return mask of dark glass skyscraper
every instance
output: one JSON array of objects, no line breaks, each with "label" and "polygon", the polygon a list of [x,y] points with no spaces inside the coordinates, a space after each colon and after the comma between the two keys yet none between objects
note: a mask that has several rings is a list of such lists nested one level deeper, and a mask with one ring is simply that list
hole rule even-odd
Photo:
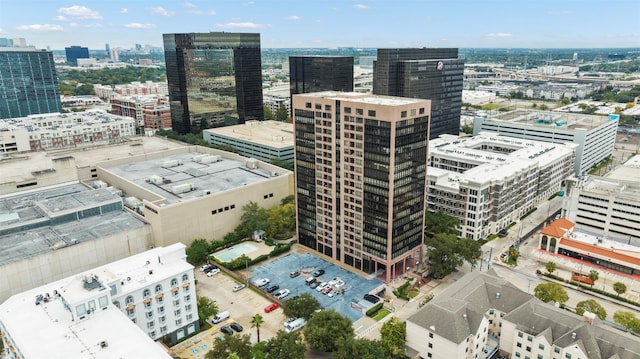
[{"label": "dark glass skyscraper", "polygon": [[70,47],[66,47],[65,50],[67,62],[73,64],[73,65],[77,65],[77,60],[79,59],[86,58],[90,58],[89,51],[87,47],[76,46],[72,46]]},{"label": "dark glass skyscraper", "polygon": [[0,119],[7,118],[22,117],[35,114],[58,112],[62,111],[58,82],[52,52],[43,50],[37,50],[33,48],[0,48]]},{"label": "dark glass skyscraper", "polygon": [[442,134],[459,134],[462,97],[464,61],[458,58],[458,49],[452,48],[404,48],[402,49],[377,49],[377,59],[374,63],[373,94],[426,99],[431,99],[431,113],[430,138],[436,138]]},{"label": "dark glass skyscraper", "polygon": [[213,32],[203,33],[163,34],[173,131],[180,133],[199,133],[202,129],[242,123],[248,120],[263,120],[260,33],[235,33]]},{"label": "dark glass skyscraper", "polygon": [[354,87],[354,61],[353,57],[339,56],[289,56],[290,82],[290,89],[291,95],[298,94],[325,91],[331,91],[352,92]]}]

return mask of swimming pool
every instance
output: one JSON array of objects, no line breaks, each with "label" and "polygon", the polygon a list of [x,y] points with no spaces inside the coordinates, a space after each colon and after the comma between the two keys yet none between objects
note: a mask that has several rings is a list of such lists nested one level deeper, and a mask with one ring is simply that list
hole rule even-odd
[{"label": "swimming pool", "polygon": [[243,243],[233,247],[214,253],[213,256],[217,259],[223,262],[229,262],[243,255],[246,255],[259,249],[257,246],[251,243]]}]

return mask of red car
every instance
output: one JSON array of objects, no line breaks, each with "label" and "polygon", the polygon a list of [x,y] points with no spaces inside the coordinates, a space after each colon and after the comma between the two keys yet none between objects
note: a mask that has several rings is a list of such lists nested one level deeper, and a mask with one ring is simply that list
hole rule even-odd
[{"label": "red car", "polygon": [[272,303],[268,305],[268,306],[264,308],[264,312],[267,313],[269,313],[275,310],[279,307],[279,304],[277,303]]},{"label": "red car", "polygon": [[323,291],[322,289],[322,294],[325,295],[331,292],[332,291],[332,287],[329,287],[325,288]]}]

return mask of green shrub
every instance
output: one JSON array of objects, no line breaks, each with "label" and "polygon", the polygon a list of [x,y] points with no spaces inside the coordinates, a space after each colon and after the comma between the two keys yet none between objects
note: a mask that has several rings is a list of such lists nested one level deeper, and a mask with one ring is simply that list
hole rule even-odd
[{"label": "green shrub", "polygon": [[274,257],[278,255],[286,252],[289,251],[292,245],[293,244],[288,243],[286,244],[279,244],[275,246],[275,247],[269,254],[270,257]]},{"label": "green shrub", "polygon": [[369,317],[373,317],[383,306],[384,303],[381,301],[366,311],[366,315]]}]

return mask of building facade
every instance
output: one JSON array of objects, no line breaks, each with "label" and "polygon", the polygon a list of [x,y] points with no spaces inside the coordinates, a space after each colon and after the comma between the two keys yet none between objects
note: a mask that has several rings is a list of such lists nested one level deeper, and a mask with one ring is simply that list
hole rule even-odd
[{"label": "building facade", "polygon": [[169,102],[167,96],[157,95],[123,96],[118,95],[114,95],[110,100],[113,114],[128,117],[135,119],[136,126],[152,129],[162,129],[171,128],[171,115]]},{"label": "building facade", "polygon": [[78,59],[86,59],[90,58],[89,51],[87,47],[75,46],[67,47],[66,46],[65,51],[67,62],[73,65],[78,65]]},{"label": "building facade", "polygon": [[253,158],[269,163],[274,159],[293,163],[294,156],[293,139],[293,124],[276,121],[249,121],[244,124],[205,130],[203,132],[203,139],[208,143],[212,145],[223,146],[230,146],[239,154],[246,157]]},{"label": "building facade", "polygon": [[516,110],[492,115],[486,118],[478,117],[474,118],[474,136],[481,131],[489,131],[498,133],[505,136],[554,143],[573,143],[577,145],[575,166],[574,172],[576,176],[581,176],[587,173],[591,168],[612,155],[616,138],[619,115],[601,116],[518,109]]},{"label": "building facade", "polygon": [[464,61],[458,58],[458,49],[452,48],[403,48],[399,49],[377,49],[377,59],[374,63],[373,86],[373,94],[380,95],[396,96],[425,99],[431,100],[431,112],[430,139],[436,138],[442,134],[459,134],[462,99]]},{"label": "building facade", "polygon": [[106,99],[110,99],[114,96],[119,95],[129,96],[138,95],[159,95],[168,96],[168,86],[166,82],[157,82],[148,81],[144,82],[133,82],[129,84],[119,85],[106,85],[96,84],[93,86],[95,94],[100,97]]},{"label": "building facade", "polygon": [[[62,279],[14,296],[0,306],[0,323],[5,351],[9,358],[66,357],[89,358],[123,356],[153,358],[169,358],[168,352],[152,341],[167,337],[175,342],[199,330],[198,316],[193,267],[185,261],[185,246],[180,243],[164,248],[160,247]],[[38,345],[33,345],[33,337],[39,337]]]},{"label": "building facade", "polygon": [[325,91],[352,92],[354,88],[354,61],[353,57],[343,56],[289,56],[290,90],[291,95]]},{"label": "building facade", "polygon": [[478,240],[500,231],[516,221],[539,203],[558,193],[563,187],[564,180],[572,175],[576,144],[553,144],[537,141],[516,139],[491,133],[481,133],[472,138],[444,135],[429,142],[429,165],[427,183],[427,204],[430,211],[443,211],[459,220],[459,236]]},{"label": "building facade", "polygon": [[233,124],[243,123],[247,120],[263,120],[260,33],[236,33],[212,32],[202,33],[163,34],[173,130],[181,134],[198,133],[203,129]]},{"label": "building facade", "polygon": [[66,114],[55,113],[49,114],[33,115],[26,117],[6,119],[0,126],[1,130],[11,135],[0,135],[0,152],[16,151],[35,151],[81,147],[119,142],[128,137],[135,136],[135,120],[126,117],[109,114],[100,110],[90,110],[92,111],[77,112]]},{"label": "building facade", "polygon": [[0,119],[28,116],[34,114],[50,113],[62,111],[57,77],[52,52],[33,48],[7,47],[0,47]]},{"label": "building facade", "polygon": [[299,243],[341,262],[369,273],[384,273],[387,282],[421,260],[424,231],[426,164],[430,103],[426,100],[378,96],[365,94],[332,92],[293,95],[295,142],[296,203]]}]

